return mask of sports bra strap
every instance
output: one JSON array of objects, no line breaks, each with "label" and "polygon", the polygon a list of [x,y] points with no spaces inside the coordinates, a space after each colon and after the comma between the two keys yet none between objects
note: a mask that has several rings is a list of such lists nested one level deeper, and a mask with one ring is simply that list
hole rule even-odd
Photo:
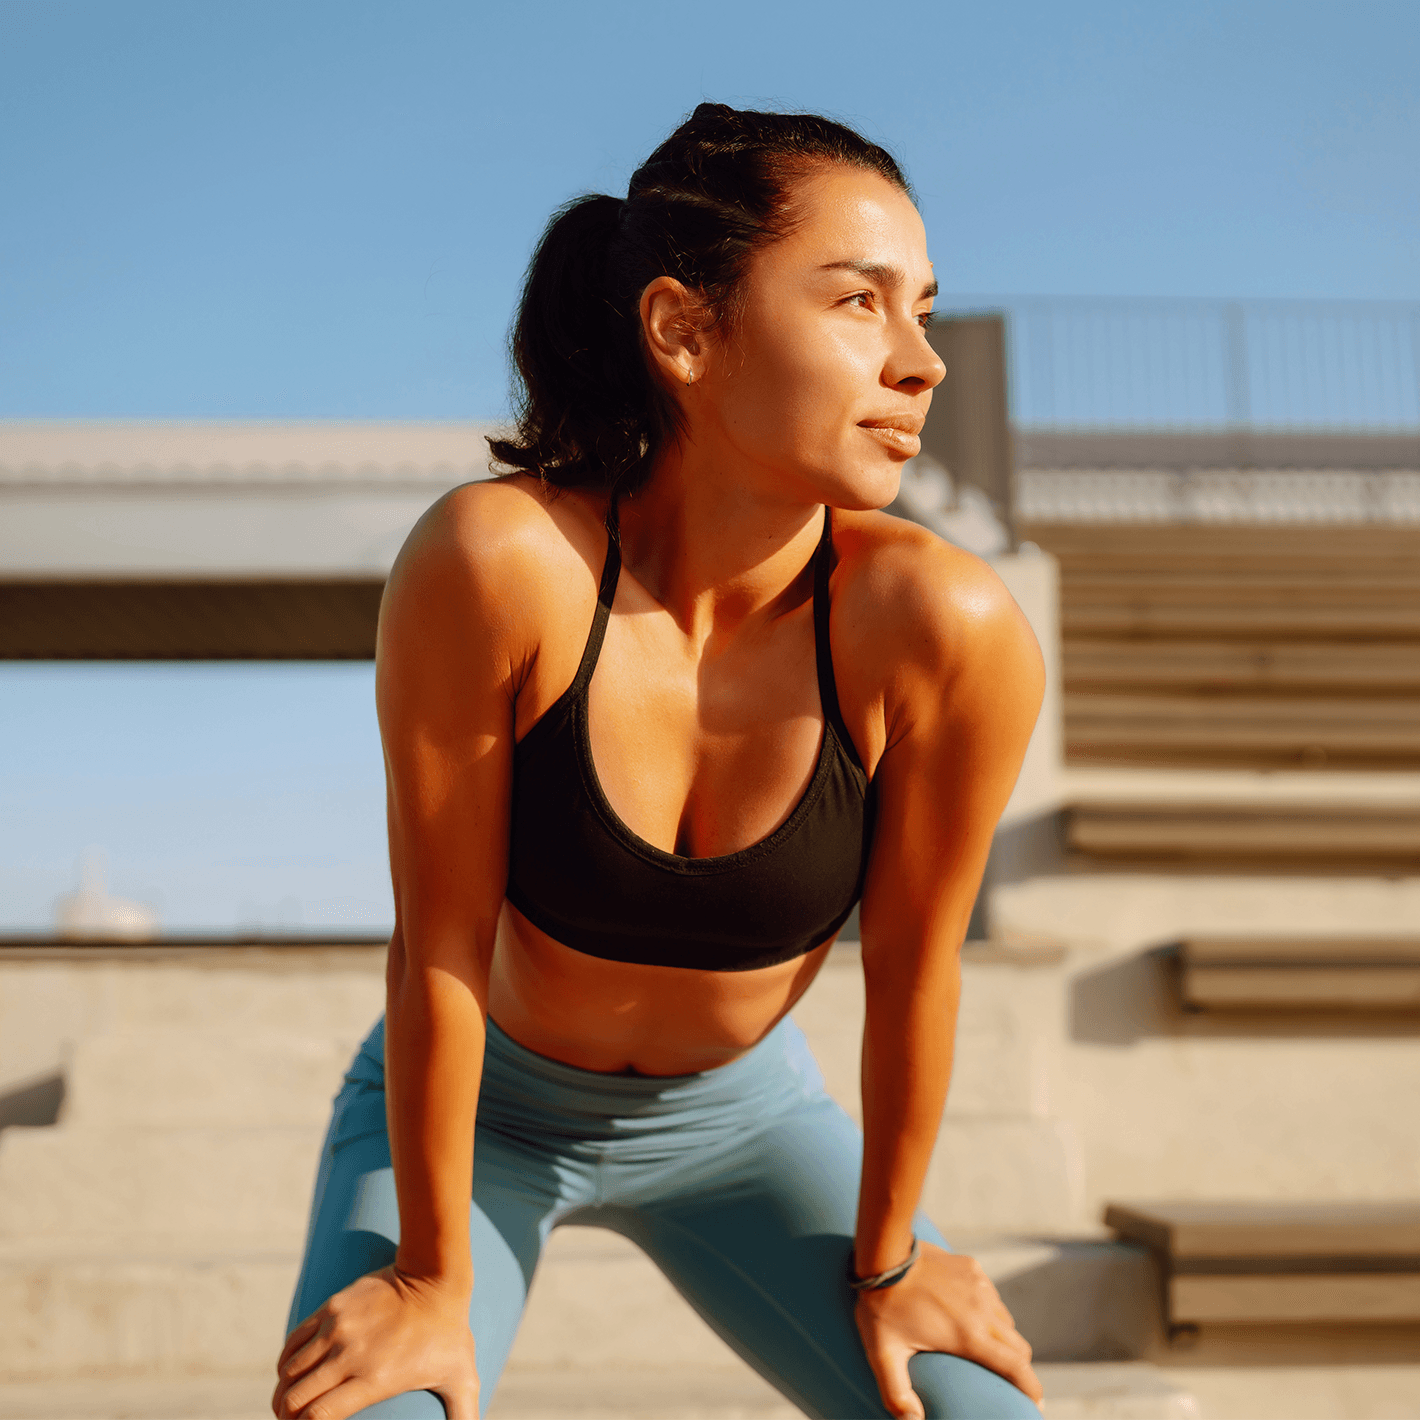
[{"label": "sports bra strap", "polygon": [[[827,723],[832,726],[841,746],[858,768],[864,769],[854,742],[842,717],[833,668],[829,626],[830,600],[829,584],[833,556],[831,508],[825,505],[823,531],[814,558],[813,611],[817,676],[821,707]],[[577,673],[569,692],[573,697],[585,694],[599,657],[621,570],[618,523],[614,503],[607,516],[608,544],[598,592],[597,607]]]},{"label": "sports bra strap", "polygon": [[832,508],[825,504],[823,531],[815,557],[813,605],[817,675],[821,706],[826,720],[833,728],[842,748],[861,771],[863,766],[852,738],[842,717],[833,669],[829,624],[830,606],[829,580],[832,569],[833,550],[832,537]]},{"label": "sports bra strap", "polygon": [[619,579],[621,564],[616,506],[614,502],[607,516],[608,546],[598,591],[597,606],[579,667],[568,693],[573,697],[585,694],[598,660]]}]

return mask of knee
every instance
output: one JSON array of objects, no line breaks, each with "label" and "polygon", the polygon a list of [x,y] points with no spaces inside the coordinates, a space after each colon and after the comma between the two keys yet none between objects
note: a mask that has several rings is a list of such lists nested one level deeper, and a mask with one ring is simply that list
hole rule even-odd
[{"label": "knee", "polygon": [[415,1392],[410,1392],[377,1403],[356,1413],[350,1420],[446,1420],[446,1410],[441,1400],[433,1392],[422,1390]]},{"label": "knee", "polygon": [[965,1358],[938,1353],[920,1353],[909,1361],[909,1375],[923,1405],[928,1420],[1040,1420],[1041,1412],[1025,1393],[996,1373]]}]

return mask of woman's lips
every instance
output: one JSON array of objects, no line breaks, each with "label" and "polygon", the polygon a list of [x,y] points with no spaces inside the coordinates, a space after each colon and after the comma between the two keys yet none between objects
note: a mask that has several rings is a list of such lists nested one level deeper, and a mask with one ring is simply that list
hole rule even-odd
[{"label": "woman's lips", "polygon": [[895,452],[899,452],[910,458],[920,454],[921,444],[919,436],[905,428],[893,425],[864,422],[858,426],[885,446]]}]

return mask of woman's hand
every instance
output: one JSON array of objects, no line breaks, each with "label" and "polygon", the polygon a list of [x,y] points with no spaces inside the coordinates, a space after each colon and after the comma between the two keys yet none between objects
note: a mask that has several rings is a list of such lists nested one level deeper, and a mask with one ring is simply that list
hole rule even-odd
[{"label": "woman's hand", "polygon": [[924,1409],[910,1382],[908,1359],[918,1352],[942,1352],[966,1358],[997,1372],[1039,1404],[1044,1392],[1030,1364],[1031,1348],[1014,1328],[1013,1320],[983,1269],[975,1260],[922,1241],[920,1259],[900,1282],[887,1288],[859,1293],[855,1318],[884,1403],[890,1414],[903,1420],[924,1420]]},{"label": "woman's hand", "polygon": [[478,1420],[478,1385],[473,1340],[468,1323],[467,1288],[444,1287],[404,1275],[392,1266],[361,1278],[338,1293],[291,1332],[277,1365],[279,1380],[271,1405],[278,1420],[342,1420],[381,1400],[411,1391],[430,1390],[442,1398],[449,1420]]}]

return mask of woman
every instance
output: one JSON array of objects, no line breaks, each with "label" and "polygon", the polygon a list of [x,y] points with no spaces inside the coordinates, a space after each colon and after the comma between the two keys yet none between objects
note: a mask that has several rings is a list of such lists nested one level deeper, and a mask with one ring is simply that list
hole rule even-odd
[{"label": "woman", "polygon": [[[874,511],[892,500],[943,369],[924,336],[936,285],[906,180],[886,152],[828,120],[700,106],[633,177],[626,201],[589,196],[555,217],[532,262],[513,344],[525,395],[516,437],[491,445],[512,475],[453,491],[420,521],[393,570],[381,612],[376,691],[386,757],[396,925],[389,952],[387,1011],[338,1096],[273,1406],[277,1416],[474,1417],[493,1393],[543,1240],[560,1221],[609,1226],[638,1241],[722,1337],[810,1416],[1034,1416],[1029,1350],[976,1263],[952,1254],[916,1207],[948,1087],[962,939],[995,824],[1011,790],[1040,701],[1042,664],[1026,622],[988,568],[916,527]],[[833,1102],[787,1013],[812,981],[860,894],[865,1000],[862,1137]]]}]

